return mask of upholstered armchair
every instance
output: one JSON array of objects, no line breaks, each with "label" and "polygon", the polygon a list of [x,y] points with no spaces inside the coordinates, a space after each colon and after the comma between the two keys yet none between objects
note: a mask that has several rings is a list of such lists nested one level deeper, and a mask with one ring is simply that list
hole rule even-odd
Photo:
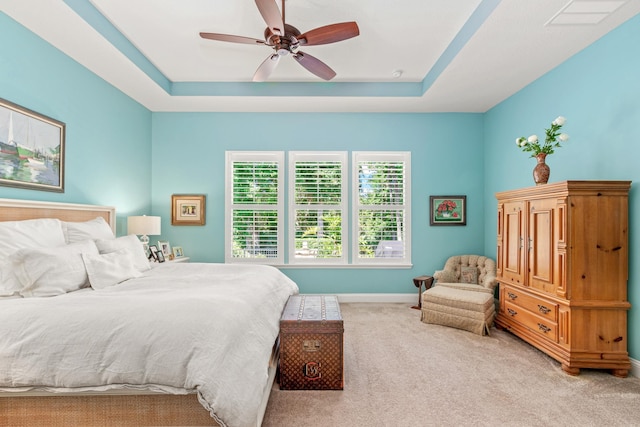
[{"label": "upholstered armchair", "polygon": [[433,276],[436,281],[435,285],[422,294],[422,313],[421,320],[425,323],[436,324],[465,330],[482,335],[488,335],[496,313],[494,298],[494,290],[496,286],[496,263],[491,259],[483,256],[473,255],[451,256],[445,264],[444,269],[435,272]]},{"label": "upholstered armchair", "polygon": [[489,293],[493,295],[497,283],[496,278],[496,266],[495,261],[485,256],[473,255],[459,255],[450,257],[446,262],[443,269],[435,272],[433,275],[436,286],[444,286],[457,289],[485,292]]}]

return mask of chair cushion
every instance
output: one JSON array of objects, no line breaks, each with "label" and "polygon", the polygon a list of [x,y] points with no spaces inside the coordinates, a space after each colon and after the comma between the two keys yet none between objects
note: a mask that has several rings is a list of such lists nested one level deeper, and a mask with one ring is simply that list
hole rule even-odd
[{"label": "chair cushion", "polygon": [[423,293],[423,302],[428,302],[466,310],[475,311],[484,313],[491,309],[494,304],[494,297],[490,293],[482,292],[469,292],[465,290],[452,288],[445,286],[436,286],[431,288]]},{"label": "chair cushion", "polygon": [[487,293],[493,294],[493,290],[482,286],[477,284],[461,283],[437,283],[436,286],[449,287],[447,288],[458,289],[468,291],[482,292]]}]

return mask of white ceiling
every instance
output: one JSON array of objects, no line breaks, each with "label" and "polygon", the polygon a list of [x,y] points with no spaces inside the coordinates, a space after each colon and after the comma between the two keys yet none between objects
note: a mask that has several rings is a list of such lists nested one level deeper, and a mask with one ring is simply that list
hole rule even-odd
[{"label": "white ceiling", "polygon": [[[197,35],[202,31],[237,35],[261,39],[266,26],[253,0],[0,0],[1,10],[152,111],[351,112],[484,112],[511,95],[624,22],[640,12],[639,0],[286,0],[286,21],[303,32],[332,23],[356,21],[360,29],[359,37],[327,45],[302,47],[302,51],[321,59],[336,71],[337,75],[329,84],[311,74],[291,58],[284,57],[266,83],[253,83],[251,79],[257,67],[272,52],[269,47],[204,40]],[[392,75],[398,69],[402,74],[398,79]]]}]

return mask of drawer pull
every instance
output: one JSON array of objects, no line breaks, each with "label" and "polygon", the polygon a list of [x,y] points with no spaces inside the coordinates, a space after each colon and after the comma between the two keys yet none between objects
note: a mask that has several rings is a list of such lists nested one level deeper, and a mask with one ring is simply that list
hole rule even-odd
[{"label": "drawer pull", "polygon": [[539,311],[544,314],[548,314],[552,310],[543,305],[538,305]]},{"label": "drawer pull", "polygon": [[513,316],[517,315],[517,312],[514,310],[510,308],[507,309],[509,315]]},{"label": "drawer pull", "polygon": [[507,292],[508,296],[511,300],[513,300],[517,299],[518,296],[516,294],[509,292]]},{"label": "drawer pull", "polygon": [[538,324],[539,330],[545,333],[546,333],[552,330],[550,328],[543,324],[539,323]]}]

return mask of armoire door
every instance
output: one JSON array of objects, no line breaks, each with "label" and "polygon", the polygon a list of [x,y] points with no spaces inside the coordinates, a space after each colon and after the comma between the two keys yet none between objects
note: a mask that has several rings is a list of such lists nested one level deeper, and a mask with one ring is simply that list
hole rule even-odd
[{"label": "armoire door", "polygon": [[548,293],[555,294],[556,289],[553,281],[554,273],[554,256],[556,249],[556,240],[554,234],[554,211],[556,207],[556,199],[549,199],[533,200],[529,202],[529,209],[527,231],[528,270],[527,283],[529,287],[535,289]]},{"label": "armoire door", "polygon": [[501,249],[502,255],[502,279],[515,284],[524,285],[526,276],[524,243],[525,233],[524,227],[526,218],[525,213],[525,202],[507,202],[503,204],[502,239],[503,245]]}]

